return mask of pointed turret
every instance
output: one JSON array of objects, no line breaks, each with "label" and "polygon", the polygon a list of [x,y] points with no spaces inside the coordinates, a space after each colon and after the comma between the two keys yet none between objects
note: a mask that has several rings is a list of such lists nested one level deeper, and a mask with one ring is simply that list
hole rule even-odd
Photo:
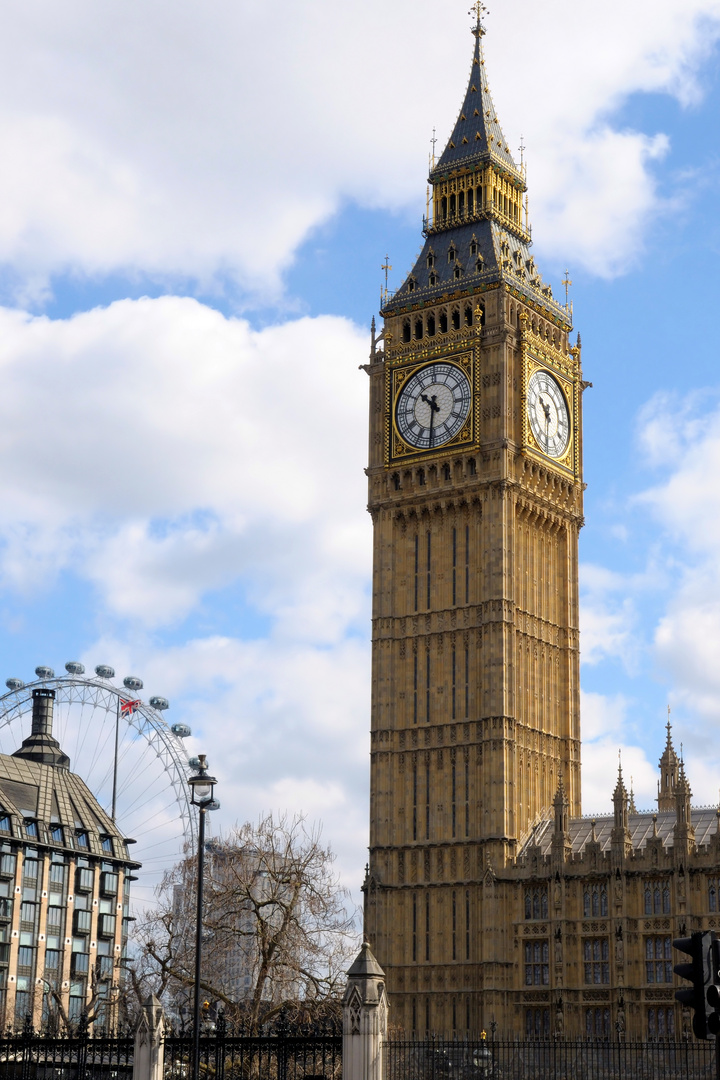
[{"label": "pointed turret", "polygon": [[611,849],[614,857],[625,857],[630,853],[632,846],[628,820],[629,808],[629,797],[623,780],[621,763],[619,760],[617,783],[613,794],[614,814],[614,824],[611,836]]},{"label": "pointed turret", "polygon": [[[553,300],[551,288],[545,284],[530,252],[531,232],[528,222],[524,166],[516,165],[500,126],[489,88],[482,46],[485,31],[479,16],[481,4],[472,31],[475,39],[469,80],[459,115],[442,155],[432,162],[429,178],[432,191],[423,225],[426,242],[410,274],[391,298],[385,294],[382,311],[385,318],[412,304],[434,303],[451,295],[466,295],[504,281],[519,296],[525,295],[537,311],[539,305],[566,332],[571,326],[570,311]],[[472,308],[469,320],[466,325],[473,325]]]},{"label": "pointed turret", "polygon": [[681,756],[679,767],[679,772],[675,792],[675,799],[676,821],[674,828],[674,834],[675,846],[690,846],[694,845],[695,836],[691,813],[691,790],[685,774],[684,763]]},{"label": "pointed turret", "polygon": [[557,790],[553,800],[554,810],[554,831],[552,841],[552,857],[554,862],[562,862],[567,860],[571,853],[571,842],[569,830],[569,800],[564,785],[562,774],[559,779]]},{"label": "pointed turret", "polygon": [[489,89],[482,46],[485,29],[479,16],[472,32],[475,38],[475,47],[466,94],[454,128],[440,159],[435,163],[430,175],[431,182],[459,168],[468,168],[485,163],[492,163],[502,170],[512,174],[523,192],[525,188],[522,170],[516,165],[500,126]]},{"label": "pointed turret", "polygon": [[669,710],[668,708],[667,736],[665,748],[659,761],[660,777],[657,801],[659,811],[666,811],[674,809],[675,803],[675,791],[678,780],[678,769],[679,759],[673,747],[671,733],[672,729],[669,717]]}]

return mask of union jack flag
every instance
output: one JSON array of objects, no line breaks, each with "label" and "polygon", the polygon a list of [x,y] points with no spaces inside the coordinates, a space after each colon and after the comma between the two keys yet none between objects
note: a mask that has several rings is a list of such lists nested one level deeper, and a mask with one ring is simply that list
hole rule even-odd
[{"label": "union jack flag", "polygon": [[142,704],[141,700],[138,699],[134,700],[122,700],[120,706],[121,715],[129,715],[134,713]]}]

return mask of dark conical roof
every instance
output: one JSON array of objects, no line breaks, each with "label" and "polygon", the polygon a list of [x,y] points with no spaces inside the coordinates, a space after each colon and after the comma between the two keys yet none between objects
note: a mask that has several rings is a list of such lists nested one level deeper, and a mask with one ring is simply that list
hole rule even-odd
[{"label": "dark conical roof", "polygon": [[467,166],[491,159],[521,179],[521,171],[515,163],[500,126],[489,89],[482,47],[483,29],[479,21],[473,32],[476,40],[468,85],[463,104],[454,128],[443,153],[432,169],[431,180],[455,168]]},{"label": "dark conical roof", "polygon": [[363,942],[360,952],[351,966],[347,973],[348,977],[379,977],[384,978],[385,973],[377,961],[372,952],[368,942]]}]

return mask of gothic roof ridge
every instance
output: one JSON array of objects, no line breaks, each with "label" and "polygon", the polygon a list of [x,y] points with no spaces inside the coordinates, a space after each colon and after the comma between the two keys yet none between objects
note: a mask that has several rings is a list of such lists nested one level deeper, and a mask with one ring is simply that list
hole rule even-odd
[{"label": "gothic roof ridge", "polygon": [[477,12],[477,23],[472,29],[475,42],[470,74],[462,106],[444,151],[437,162],[433,162],[430,177],[431,182],[452,168],[491,160],[502,167],[513,172],[525,189],[523,173],[514,160],[497,118],[486,75],[482,41],[485,32],[480,16],[483,5],[475,5]]}]

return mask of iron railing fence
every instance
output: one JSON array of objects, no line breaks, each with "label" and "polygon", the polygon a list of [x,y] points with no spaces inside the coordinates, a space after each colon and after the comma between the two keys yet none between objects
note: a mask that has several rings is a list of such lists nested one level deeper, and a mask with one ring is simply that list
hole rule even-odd
[{"label": "iron railing fence", "polygon": [[[342,1080],[342,1035],[300,1035],[286,1034],[254,1037],[248,1036],[227,1035],[220,1030],[213,1035],[203,1037],[200,1042],[200,1076],[211,1080]],[[185,1080],[189,1077],[192,1051],[192,1038],[188,1035],[171,1035],[165,1037],[165,1080]]]},{"label": "iron railing fence", "polygon": [[[200,1042],[200,1076],[205,1080],[342,1080],[342,1037],[336,1034],[310,1035],[285,1033],[256,1037],[227,1033],[221,1024],[216,1031],[202,1036]],[[5,1080],[132,1080],[134,1039],[133,1034],[103,1035],[93,1036],[81,1030],[62,1036],[35,1033],[26,1027],[22,1032],[7,1032],[0,1036],[0,1079]],[[192,1034],[168,1032],[165,1037],[165,1080],[189,1080],[193,1046]]]},{"label": "iron railing fence", "polygon": [[446,1041],[438,1038],[425,1041],[403,1041],[391,1038],[385,1045],[385,1080],[715,1080],[715,1045],[708,1041],[617,1041],[588,1039],[583,1041],[555,1040],[528,1040],[508,1041],[485,1039],[462,1041]]},{"label": "iron railing fence", "polygon": [[0,1077],[4,1080],[132,1080],[133,1036],[126,1034],[94,1036],[82,1031],[63,1036],[40,1034],[26,1028],[20,1033],[7,1032],[0,1036]]}]

